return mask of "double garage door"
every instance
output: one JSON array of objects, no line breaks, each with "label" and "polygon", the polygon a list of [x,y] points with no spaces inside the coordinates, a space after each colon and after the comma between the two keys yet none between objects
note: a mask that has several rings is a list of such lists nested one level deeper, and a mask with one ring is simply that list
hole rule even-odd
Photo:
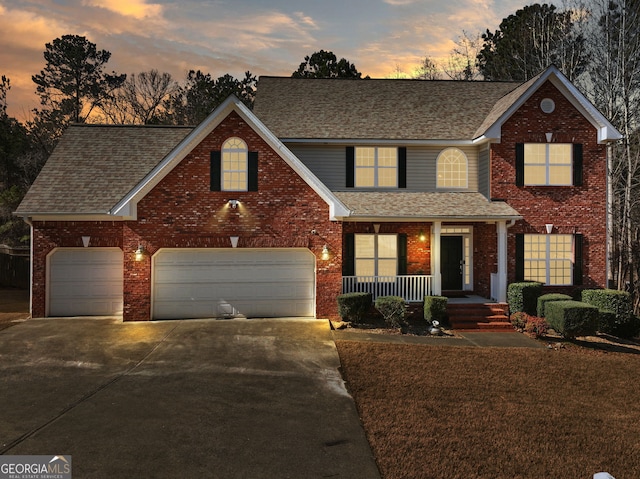
[{"label": "double garage door", "polygon": [[315,313],[315,256],[307,249],[162,249],[153,256],[153,319],[225,317],[313,317]]},{"label": "double garage door", "polygon": [[[206,318],[211,317],[313,317],[315,313],[315,256],[307,249],[161,249],[152,258],[152,319]],[[118,248],[63,248],[53,251],[49,259],[48,316],[120,315],[123,308],[123,252]]]}]

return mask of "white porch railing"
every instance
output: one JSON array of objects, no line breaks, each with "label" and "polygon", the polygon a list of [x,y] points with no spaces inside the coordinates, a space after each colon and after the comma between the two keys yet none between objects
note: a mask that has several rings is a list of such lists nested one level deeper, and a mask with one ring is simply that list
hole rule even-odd
[{"label": "white porch railing", "polygon": [[424,296],[432,294],[432,276],[424,275],[402,275],[398,276],[342,276],[342,293],[363,292],[371,293],[374,301],[378,296],[400,296],[408,302],[423,302]]}]

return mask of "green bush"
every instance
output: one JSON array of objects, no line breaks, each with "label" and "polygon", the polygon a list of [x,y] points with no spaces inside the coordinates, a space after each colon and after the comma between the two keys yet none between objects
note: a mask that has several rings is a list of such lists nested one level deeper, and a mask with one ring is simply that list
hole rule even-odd
[{"label": "green bush", "polygon": [[555,293],[548,293],[550,294],[545,294],[537,298],[537,316],[541,318],[545,318],[545,307],[546,303],[553,301],[559,301],[570,300],[573,298],[570,296],[565,294]]},{"label": "green bush", "polygon": [[507,292],[507,297],[510,313],[520,312],[524,312],[530,315],[535,316],[537,312],[537,299],[542,293],[542,284],[538,282],[521,282],[519,283],[513,283],[509,284]]},{"label": "green bush", "polygon": [[337,297],[338,309],[338,313],[343,320],[355,322],[362,322],[369,311],[372,303],[372,294],[370,293],[358,292],[360,293],[350,293],[342,294]]},{"label": "green bush", "polygon": [[591,289],[582,291],[582,301],[596,307],[600,310],[599,331],[605,333],[625,338],[634,337],[640,330],[640,321],[633,315],[631,294],[627,292],[610,289]]},{"label": "green bush", "polygon": [[597,307],[584,303],[571,300],[565,301],[554,301],[546,303],[546,319],[549,325],[557,332],[563,336],[569,338],[574,338],[578,336],[582,336],[595,335],[598,327],[599,313]]},{"label": "green bush", "polygon": [[424,308],[424,319],[430,322],[436,320],[442,323],[446,318],[446,309],[448,298],[443,296],[425,296],[423,310]]},{"label": "green bush", "polygon": [[377,298],[375,301],[375,307],[382,315],[387,324],[393,327],[399,327],[405,323],[406,311],[406,305],[404,300],[402,297],[394,296],[383,296]]}]

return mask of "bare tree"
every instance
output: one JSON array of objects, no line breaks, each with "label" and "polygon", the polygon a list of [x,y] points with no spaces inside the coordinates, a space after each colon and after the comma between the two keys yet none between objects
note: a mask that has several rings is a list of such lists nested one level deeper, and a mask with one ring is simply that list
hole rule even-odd
[{"label": "bare tree", "polygon": [[420,65],[416,69],[413,74],[413,78],[417,79],[428,80],[437,80],[441,79],[441,70],[437,63],[431,57],[427,55],[422,61]]},{"label": "bare tree", "polygon": [[450,55],[444,68],[445,75],[453,80],[464,80],[468,81],[480,79],[482,76],[478,67],[477,58],[482,48],[483,42],[480,33],[473,35],[463,30],[463,34],[457,38],[456,45]]},{"label": "bare tree", "polygon": [[608,117],[624,136],[623,140],[610,148],[609,154],[610,240],[610,263],[613,267],[609,277],[619,289],[626,289],[634,295],[635,311],[639,311],[638,279],[640,275],[640,264],[638,256],[640,245],[640,205],[637,199],[640,192],[640,138],[638,130],[640,118],[640,32],[637,27],[640,20],[640,0],[593,0],[592,6],[593,18],[590,35],[592,52],[589,74],[582,84],[595,105]]},{"label": "bare tree", "polygon": [[164,103],[177,90],[178,86],[169,73],[160,73],[156,68],[148,71],[129,75],[120,88],[115,91],[103,104],[101,108],[103,113],[109,122],[120,124],[148,124],[157,123]]}]

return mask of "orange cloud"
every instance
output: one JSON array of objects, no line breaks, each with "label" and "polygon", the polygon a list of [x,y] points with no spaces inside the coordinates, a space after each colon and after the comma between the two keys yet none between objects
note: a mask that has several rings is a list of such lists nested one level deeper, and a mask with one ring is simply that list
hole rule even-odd
[{"label": "orange cloud", "polygon": [[154,18],[161,17],[163,12],[163,7],[158,4],[152,4],[148,3],[144,0],[83,0],[82,4],[86,6],[102,8],[126,17],[132,17],[136,19]]}]

